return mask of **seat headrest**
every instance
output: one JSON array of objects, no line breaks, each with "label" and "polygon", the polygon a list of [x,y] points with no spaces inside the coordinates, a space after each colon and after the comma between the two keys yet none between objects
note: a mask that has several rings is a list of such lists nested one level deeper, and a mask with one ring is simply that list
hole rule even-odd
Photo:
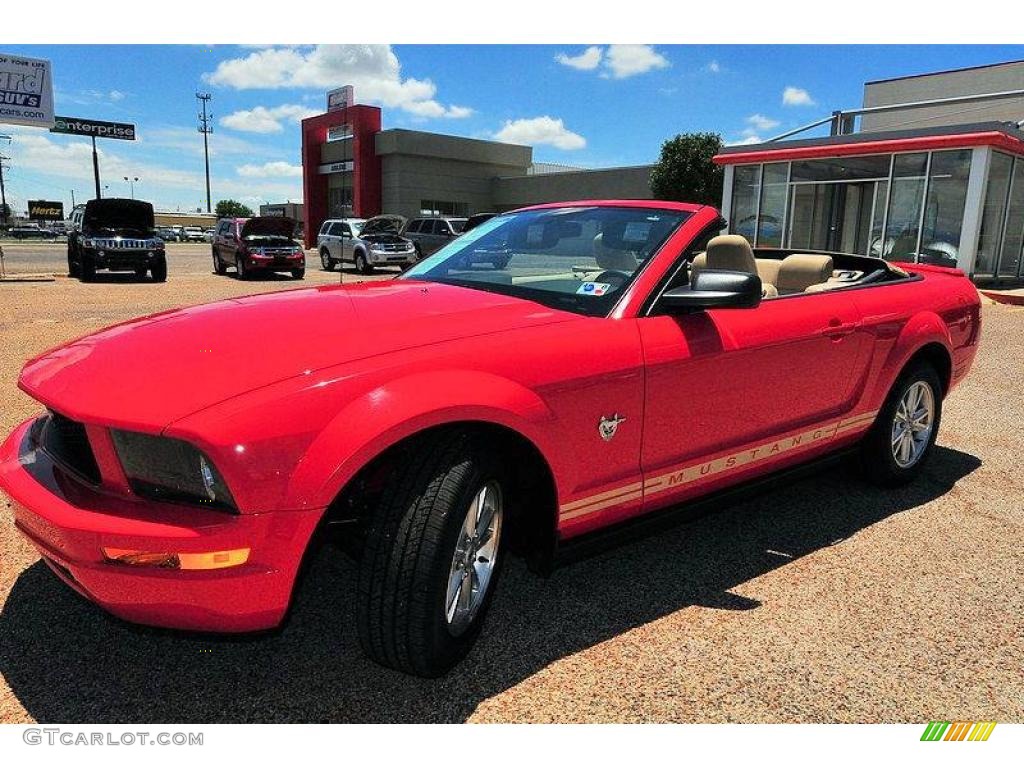
[{"label": "seat headrest", "polygon": [[833,259],[828,256],[812,254],[791,254],[781,261],[776,286],[781,294],[805,292],[810,286],[826,282],[832,276],[833,268]]},{"label": "seat headrest", "polygon": [[[636,270],[638,263],[637,259],[630,251],[606,246],[604,242],[604,234],[599,234],[593,238],[593,254],[599,268],[606,270],[612,270],[630,273]],[[611,237],[609,242],[615,242]]]},{"label": "seat headrest", "polygon": [[718,270],[728,270],[752,273],[757,273],[756,261],[750,243],[740,235],[720,235],[711,239],[708,243],[706,253],[706,268]]}]

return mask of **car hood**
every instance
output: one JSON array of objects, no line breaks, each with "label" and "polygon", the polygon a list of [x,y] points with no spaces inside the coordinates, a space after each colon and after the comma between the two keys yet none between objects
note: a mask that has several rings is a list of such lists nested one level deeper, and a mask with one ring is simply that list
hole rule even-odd
[{"label": "car hood", "polygon": [[29,361],[22,371],[18,386],[39,401],[73,419],[128,429],[159,430],[184,417],[251,390],[322,369],[378,355],[474,336],[570,320],[580,316],[512,297],[455,286],[394,279],[347,286],[321,286],[232,299],[148,316],[116,325],[64,345]]},{"label": "car hood", "polygon": [[277,236],[287,238],[291,238],[295,230],[296,224],[294,220],[286,217],[254,217],[246,220],[241,229],[241,237],[258,236]]},{"label": "car hood", "polygon": [[151,230],[154,226],[154,212],[151,204],[144,201],[111,198],[90,200],[86,205],[83,218],[83,230],[88,231],[99,229],[124,230]]},{"label": "car hood", "polygon": [[404,226],[406,221],[404,217],[397,215],[383,214],[369,219],[365,222],[360,232],[360,236],[387,234],[399,234]]}]

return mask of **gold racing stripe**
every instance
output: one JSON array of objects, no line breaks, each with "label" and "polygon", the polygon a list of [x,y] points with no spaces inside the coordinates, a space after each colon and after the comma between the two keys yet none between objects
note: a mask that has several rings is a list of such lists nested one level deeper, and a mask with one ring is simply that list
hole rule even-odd
[{"label": "gold racing stripe", "polygon": [[691,465],[648,479],[642,485],[638,482],[570,502],[560,507],[560,520],[567,521],[645,496],[650,496],[725,472],[771,459],[781,454],[805,448],[834,438],[839,434],[869,427],[879,411],[870,411],[794,435],[774,440],[730,455]]}]

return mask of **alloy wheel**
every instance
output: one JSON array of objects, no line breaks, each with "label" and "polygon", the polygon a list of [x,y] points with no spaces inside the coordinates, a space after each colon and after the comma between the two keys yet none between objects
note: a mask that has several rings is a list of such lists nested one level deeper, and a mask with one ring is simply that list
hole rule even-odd
[{"label": "alloy wheel", "polygon": [[497,564],[503,516],[503,501],[501,489],[497,482],[489,481],[474,494],[468,508],[458,538],[449,573],[445,602],[446,619],[451,633],[457,637],[468,629],[485,600]]},{"label": "alloy wheel", "polygon": [[890,437],[893,458],[898,466],[904,469],[911,467],[919,461],[929,444],[934,424],[935,412],[935,395],[929,384],[923,381],[916,381],[907,388],[900,400],[894,416]]}]

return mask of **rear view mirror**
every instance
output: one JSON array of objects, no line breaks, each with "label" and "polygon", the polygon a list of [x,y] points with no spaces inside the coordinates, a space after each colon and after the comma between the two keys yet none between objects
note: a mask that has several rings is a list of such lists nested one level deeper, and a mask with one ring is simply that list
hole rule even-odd
[{"label": "rear view mirror", "polygon": [[719,308],[756,308],[762,299],[762,284],[759,275],[744,272],[702,269],[692,279],[690,284],[665,292],[658,301],[658,306],[671,314],[696,310]]}]

